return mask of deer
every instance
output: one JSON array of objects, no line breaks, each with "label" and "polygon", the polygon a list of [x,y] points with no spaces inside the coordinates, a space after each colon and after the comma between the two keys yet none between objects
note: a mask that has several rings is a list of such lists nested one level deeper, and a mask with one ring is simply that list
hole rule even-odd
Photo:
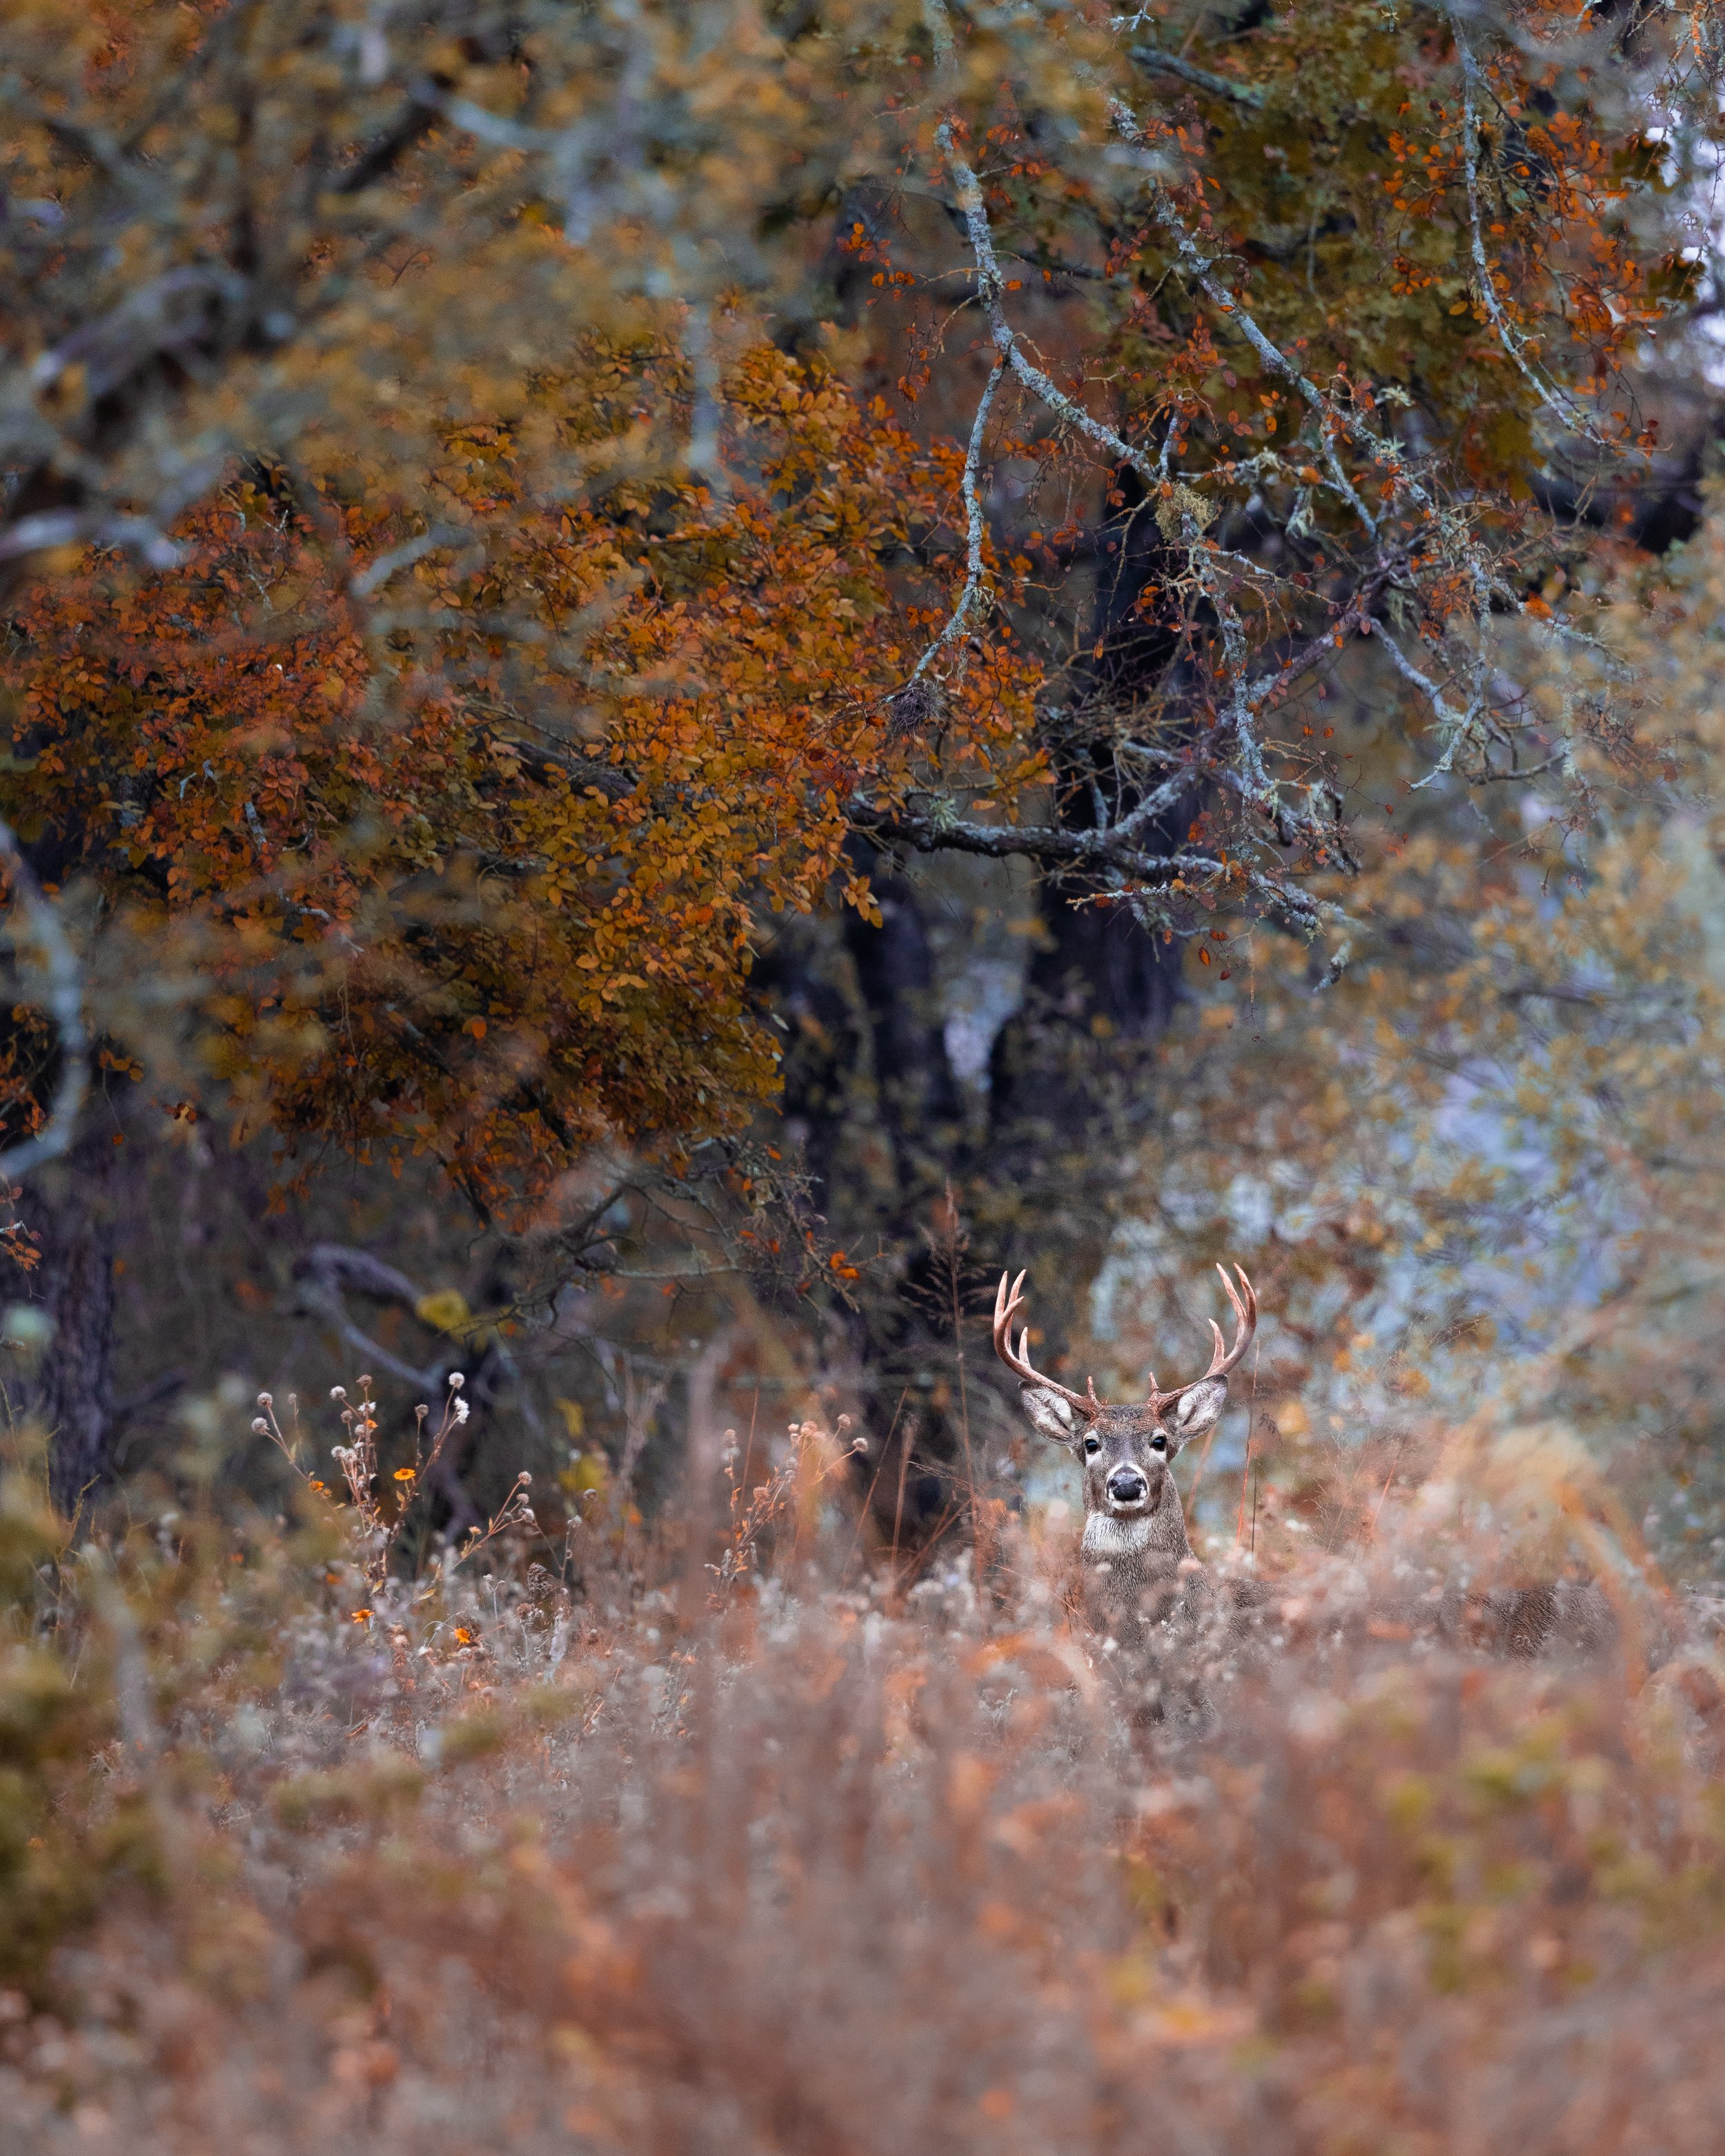
[{"label": "deer", "polygon": [[1028,1323],[1014,1345],[1013,1323],[1027,1308],[1022,1270],[1009,1287],[1009,1273],[1001,1275],[993,1317],[993,1343],[1002,1363],[1019,1380],[1021,1401],[1035,1430],[1070,1450],[1084,1467],[1085,1522],[1081,1546],[1086,1618],[1109,1650],[1142,1647],[1161,1633],[1216,1625],[1235,1645],[1252,1627],[1252,1613],[1266,1596],[1256,1582],[1231,1582],[1224,1599],[1192,1550],[1171,1463],[1185,1445],[1214,1429],[1227,1403],[1229,1376],[1242,1360],[1255,1334],[1259,1304],[1250,1279],[1236,1265],[1237,1285],[1217,1265],[1236,1322],[1231,1346],[1213,1318],[1214,1353],[1202,1376],[1165,1390],[1149,1373],[1147,1396],[1140,1403],[1117,1406],[1098,1400],[1091,1378],[1081,1394],[1043,1375],[1028,1359]]},{"label": "deer", "polygon": [[[1226,1405],[1229,1378],[1254,1341],[1259,1312],[1252,1282],[1237,1265],[1235,1283],[1219,1264],[1216,1268],[1235,1314],[1237,1329],[1231,1346],[1213,1318],[1214,1353],[1202,1376],[1164,1391],[1152,1372],[1143,1402],[1117,1406],[1097,1399],[1092,1378],[1081,1394],[1045,1376],[1029,1361],[1027,1324],[1014,1342],[1012,1322],[1025,1311],[1024,1273],[1001,1275],[994,1310],[993,1341],[1000,1361],[1019,1379],[1022,1404],[1037,1432],[1071,1450],[1084,1468],[1085,1524],[1079,1553],[1084,1573],[1083,1614],[1107,1650],[1142,1649],[1161,1640],[1188,1653],[1197,1638],[1208,1640],[1211,1672],[1233,1668],[1260,1630],[1261,1614],[1275,1598],[1266,1582],[1234,1577],[1218,1586],[1192,1551],[1171,1463],[1185,1445],[1213,1430]],[[1399,1606],[1389,1613],[1404,1621],[1400,1636],[1429,1627],[1438,1637],[1525,1661],[1557,1653],[1599,1654],[1616,1637],[1615,1616],[1600,1589],[1590,1583],[1561,1580],[1530,1587],[1445,1594],[1433,1610]],[[1209,1720],[1211,1709],[1200,1678],[1189,1686],[1187,1719]]]}]

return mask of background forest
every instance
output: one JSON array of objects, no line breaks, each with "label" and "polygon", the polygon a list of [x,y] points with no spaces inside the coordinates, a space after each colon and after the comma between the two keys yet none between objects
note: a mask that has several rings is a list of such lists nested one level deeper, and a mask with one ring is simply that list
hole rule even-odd
[{"label": "background forest", "polygon": [[[788,2148],[1711,2149],[1720,2092],[1704,2036],[1725,1984],[1725,882],[1720,21],[1712,8],[1322,0],[1217,8],[552,0],[0,0],[0,595],[4,616],[0,1290],[0,2144]],[[1118,1399],[1198,1372],[1219,1259],[1245,1267],[1266,1315],[1226,1419],[1180,1480],[1202,1553],[1280,1585],[1279,1652],[1202,1735],[1136,1723],[1060,1587],[1077,1477],[1026,1423],[986,1325],[999,1270],[1029,1269],[1040,1366]],[[1479,1595],[1574,1573],[1609,1596],[1618,1645],[1585,1668],[1515,1663],[1382,1614],[1413,1579]]]}]

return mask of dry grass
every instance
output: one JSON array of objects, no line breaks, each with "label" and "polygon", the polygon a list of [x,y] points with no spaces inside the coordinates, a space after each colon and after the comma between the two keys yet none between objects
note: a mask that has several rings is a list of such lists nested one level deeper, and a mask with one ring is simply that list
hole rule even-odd
[{"label": "dry grass", "polygon": [[[1450,1454],[1342,1556],[1313,1557],[1266,1512],[1258,1568],[1277,1576],[1280,1650],[1213,1686],[1214,1726],[1186,1733],[1141,1711],[1145,1678],[1069,1630],[1054,1583],[1059,1554],[1009,1523],[985,1581],[958,1563],[908,1589],[858,1572],[813,1432],[768,1498],[733,1516],[757,1562],[706,1566],[598,1521],[577,1531],[573,1590],[526,1561],[373,1588],[327,1510],[290,1532],[171,1521],[71,1567],[54,1644],[6,1648],[0,1748],[34,1845],[0,1861],[14,1974],[0,2001],[0,2150],[337,2150],[934,2151],[1584,2152],[1713,2153],[1725,2097],[1715,2037],[1725,2003],[1725,1675],[1702,1609],[1677,1608],[1625,1546],[1574,1460],[1547,1442]],[[1590,1661],[1509,1661],[1472,1645],[1455,1584],[1505,1579],[1557,1520],[1610,1576],[1618,1644]],[[14,1553],[45,1529],[14,1475],[5,1517]],[[1492,1530],[1455,1494],[1461,1469],[1492,1498]]]}]

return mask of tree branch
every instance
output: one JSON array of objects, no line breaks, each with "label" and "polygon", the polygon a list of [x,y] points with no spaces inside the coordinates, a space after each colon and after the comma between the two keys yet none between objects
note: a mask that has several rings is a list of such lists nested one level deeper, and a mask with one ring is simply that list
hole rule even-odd
[{"label": "tree branch", "polygon": [[983,553],[985,524],[978,482],[980,454],[990,407],[1005,370],[1004,362],[997,361],[988,377],[977,409],[968,446],[961,485],[967,512],[967,568],[965,583],[952,615],[940,633],[922,654],[900,696],[910,696],[941,652],[961,634],[972,608],[985,599]]},{"label": "tree branch", "polygon": [[1210,72],[1147,41],[1128,48],[1128,59],[1143,73],[1162,74],[1181,80],[1205,94],[1260,110],[1268,103],[1268,91],[1258,85],[1241,83]]},{"label": "tree branch", "polygon": [[1568,394],[1546,377],[1527,357],[1524,344],[1504,311],[1483,243],[1478,175],[1479,141],[1476,94],[1482,80],[1481,69],[1453,8],[1445,7],[1462,72],[1465,179],[1471,230],[1471,250],[1481,299],[1507,357],[1539,397],[1542,405],[1561,422],[1599,447],[1612,446]]},{"label": "tree branch", "polygon": [[870,804],[852,803],[849,813],[852,825],[881,841],[905,845],[926,855],[952,850],[993,859],[1029,858],[1052,870],[1091,874],[1111,872],[1127,881],[1167,891],[1185,878],[1221,885],[1240,880],[1265,915],[1307,939],[1317,932],[1323,917],[1337,911],[1236,861],[1189,851],[1172,855],[1145,851],[1126,835],[1124,824],[1105,829],[1076,829],[1058,825],[990,825],[968,822],[945,814],[920,815],[907,810],[877,810]]}]

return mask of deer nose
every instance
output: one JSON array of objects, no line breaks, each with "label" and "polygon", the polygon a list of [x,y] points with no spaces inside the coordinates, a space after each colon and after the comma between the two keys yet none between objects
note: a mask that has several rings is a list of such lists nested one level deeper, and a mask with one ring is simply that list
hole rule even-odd
[{"label": "deer nose", "polygon": [[1147,1493],[1147,1481],[1135,1466],[1115,1470],[1109,1478],[1107,1486],[1109,1496],[1119,1503],[1132,1503],[1141,1501]]}]

